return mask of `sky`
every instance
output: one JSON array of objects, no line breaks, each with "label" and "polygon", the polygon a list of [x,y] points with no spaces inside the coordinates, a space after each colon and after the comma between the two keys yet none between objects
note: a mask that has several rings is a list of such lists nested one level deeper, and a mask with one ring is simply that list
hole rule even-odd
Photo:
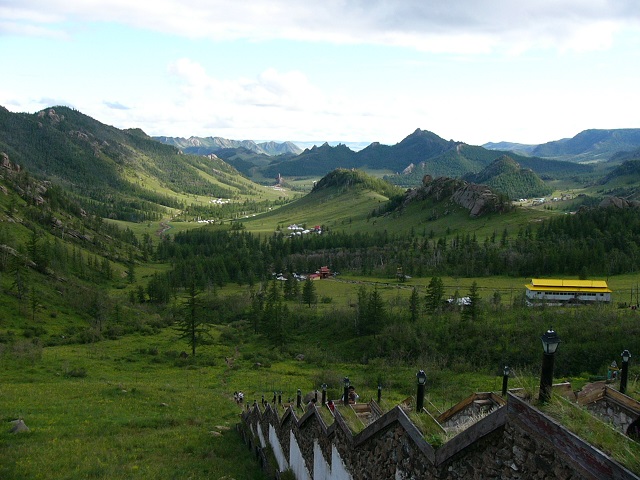
[{"label": "sky", "polygon": [[329,0],[318,2],[295,0],[46,0],[0,0],[0,104],[11,111],[32,113],[56,105],[68,105],[104,123],[120,128],[140,128],[151,136],[216,136],[236,140],[396,144],[418,128],[473,145],[502,141],[535,144],[574,136],[584,129],[640,128],[640,8],[635,0]]}]

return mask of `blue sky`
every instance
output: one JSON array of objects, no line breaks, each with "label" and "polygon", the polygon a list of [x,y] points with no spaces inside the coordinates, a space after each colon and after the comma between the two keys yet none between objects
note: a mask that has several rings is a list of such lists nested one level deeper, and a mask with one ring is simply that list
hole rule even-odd
[{"label": "blue sky", "polygon": [[233,139],[352,142],[395,144],[419,127],[444,137],[473,144],[504,140],[525,143],[538,143],[569,137],[589,128],[640,128],[640,9],[633,0],[531,0],[527,2],[460,0],[439,1],[431,0],[326,0],[316,7],[299,1],[136,0],[73,1],[63,0],[0,0],[0,51],[5,69],[0,76],[0,105],[16,112],[35,112],[50,106],[69,105],[100,121],[121,128],[141,128],[150,135],[185,136],[219,136]]}]

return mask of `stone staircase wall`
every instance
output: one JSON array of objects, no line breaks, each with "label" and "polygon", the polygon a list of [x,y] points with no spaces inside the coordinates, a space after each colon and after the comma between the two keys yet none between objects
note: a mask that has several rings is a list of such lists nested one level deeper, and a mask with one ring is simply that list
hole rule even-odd
[{"label": "stone staircase wall", "polygon": [[511,479],[538,478],[638,480],[637,476],[582,440],[549,417],[514,395],[507,394],[507,404],[496,409],[437,449],[428,443],[403,410],[399,406],[378,418],[356,435],[352,432],[337,408],[333,424],[327,425],[319,411],[309,411],[299,418],[292,408],[283,411],[268,405],[263,408],[256,405],[242,414],[242,421],[237,427],[258,458],[265,449],[284,456],[286,461],[278,461],[277,471],[291,469],[297,479],[334,480],[435,478],[442,479],[494,478]]}]

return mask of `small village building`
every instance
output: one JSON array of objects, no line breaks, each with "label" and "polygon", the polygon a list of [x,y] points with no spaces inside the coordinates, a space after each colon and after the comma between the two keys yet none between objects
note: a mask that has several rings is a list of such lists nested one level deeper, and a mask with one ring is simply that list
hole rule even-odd
[{"label": "small village building", "polygon": [[539,279],[533,278],[530,284],[525,284],[527,304],[531,305],[542,304],[552,305],[575,304],[610,303],[612,290],[609,289],[606,281],[600,280],[578,280],[556,279]]},{"label": "small village building", "polygon": [[331,272],[329,268],[326,266],[324,266],[320,268],[319,273],[322,279],[323,278],[328,278],[331,276]]}]

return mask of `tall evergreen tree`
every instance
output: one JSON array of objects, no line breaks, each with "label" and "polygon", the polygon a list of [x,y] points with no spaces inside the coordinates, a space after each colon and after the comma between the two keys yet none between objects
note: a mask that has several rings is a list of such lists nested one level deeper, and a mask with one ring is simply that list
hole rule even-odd
[{"label": "tall evergreen tree", "polygon": [[366,332],[370,334],[376,335],[384,326],[386,318],[386,311],[382,297],[376,286],[376,288],[369,294],[367,314]]},{"label": "tall evergreen tree", "polygon": [[412,323],[416,323],[419,317],[420,308],[419,301],[419,297],[418,292],[416,287],[413,287],[409,303],[410,314],[410,318]]},{"label": "tall evergreen tree", "polygon": [[262,325],[263,333],[275,344],[281,347],[284,345],[286,337],[286,325],[289,315],[288,307],[283,303],[280,286],[278,280],[272,280],[268,288],[265,302],[265,306],[262,315]]},{"label": "tall evergreen tree", "polygon": [[189,296],[183,306],[183,313],[179,319],[175,328],[179,333],[179,338],[186,340],[188,344],[191,348],[192,356],[196,357],[196,351],[197,347],[205,338],[209,336],[209,329],[208,321],[202,313],[202,305],[198,298],[199,292],[194,281],[192,283],[189,290]]},{"label": "tall evergreen tree", "polygon": [[305,304],[309,307],[311,307],[311,304],[317,302],[317,296],[315,286],[313,282],[309,277],[305,281],[302,292],[302,297]]},{"label": "tall evergreen tree", "polygon": [[480,313],[480,306],[481,298],[479,294],[479,289],[476,281],[474,281],[471,286],[468,296],[470,301],[469,304],[463,307],[463,316],[475,320],[479,317]]},{"label": "tall evergreen tree", "polygon": [[439,277],[432,277],[428,286],[426,295],[425,300],[425,308],[429,313],[434,313],[441,309],[442,303],[444,299],[444,285],[442,279]]}]

